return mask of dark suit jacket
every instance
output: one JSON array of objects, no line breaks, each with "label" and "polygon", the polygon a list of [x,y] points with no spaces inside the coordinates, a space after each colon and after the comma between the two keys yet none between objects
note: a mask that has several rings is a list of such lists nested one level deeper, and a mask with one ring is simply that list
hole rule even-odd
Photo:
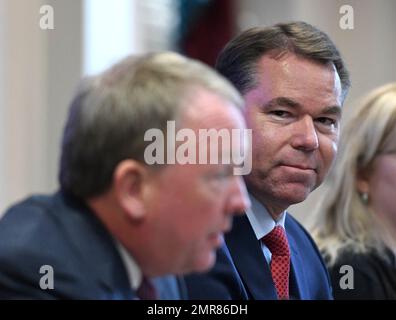
[{"label": "dark suit jacket", "polygon": [[[112,238],[103,225],[89,209],[81,202],[60,192],[52,196],[33,196],[10,208],[0,221],[0,299],[135,299],[137,294],[131,290],[126,270]],[[185,292],[180,292],[179,283],[173,276],[160,279],[156,279],[155,283],[162,298],[169,299],[185,298]],[[42,265],[48,265],[53,268],[54,276],[54,289],[40,289],[40,278],[46,274],[39,274]]]},{"label": "dark suit jacket", "polygon": [[[357,253],[347,249],[340,254],[335,264],[329,267],[329,271],[333,286],[335,300],[376,299],[396,299],[396,260],[394,255],[389,249],[380,254],[373,251],[365,253]],[[341,273],[340,270],[343,265],[348,265],[353,268],[352,279],[353,288],[341,288],[340,281],[343,276],[348,276],[347,283],[350,284],[349,273]]]},{"label": "dark suit jacket", "polygon": [[[185,278],[190,299],[253,299],[257,300],[272,299],[277,299],[276,290],[273,283],[270,269],[262,252],[260,244],[257,239],[246,215],[239,217],[235,217],[233,228],[225,237],[225,245],[218,252],[218,256],[215,266],[210,272],[202,274],[194,274]],[[301,225],[292,216],[286,215],[285,226],[291,252],[291,269],[289,283],[290,299],[332,299],[329,276],[318,249],[309,235]]]}]

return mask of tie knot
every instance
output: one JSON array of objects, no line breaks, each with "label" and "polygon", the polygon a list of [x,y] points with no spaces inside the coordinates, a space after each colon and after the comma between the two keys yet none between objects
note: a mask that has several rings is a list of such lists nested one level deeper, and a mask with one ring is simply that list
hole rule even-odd
[{"label": "tie knot", "polygon": [[288,242],[284,228],[278,225],[269,233],[262,238],[262,240],[264,243],[268,248],[273,255],[282,256],[289,256],[290,254]]},{"label": "tie knot", "polygon": [[151,281],[151,280],[144,276],[142,280],[141,284],[137,290],[137,296],[142,300],[157,300],[158,298],[155,286],[154,285]]}]

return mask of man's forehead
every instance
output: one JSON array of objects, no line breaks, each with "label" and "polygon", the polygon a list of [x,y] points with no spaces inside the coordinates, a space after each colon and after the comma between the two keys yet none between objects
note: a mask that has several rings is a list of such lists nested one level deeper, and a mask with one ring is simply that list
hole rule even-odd
[{"label": "man's forehead", "polygon": [[285,52],[287,53],[279,54],[269,53],[262,56],[258,61],[257,67],[259,72],[264,75],[269,73],[269,74],[273,71],[288,73],[293,71],[306,70],[329,71],[337,73],[336,69],[333,63],[329,62],[328,63],[324,63],[295,54],[290,52]]},{"label": "man's forehead", "polygon": [[333,63],[324,64],[290,53],[281,56],[265,55],[260,59],[257,67],[256,78],[256,86],[245,94],[245,97],[254,90],[261,91],[265,96],[275,92],[288,92],[290,95],[294,90],[296,94],[303,94],[309,90],[324,94],[322,93],[335,97],[336,101],[331,104],[342,104],[342,90],[340,78]]}]

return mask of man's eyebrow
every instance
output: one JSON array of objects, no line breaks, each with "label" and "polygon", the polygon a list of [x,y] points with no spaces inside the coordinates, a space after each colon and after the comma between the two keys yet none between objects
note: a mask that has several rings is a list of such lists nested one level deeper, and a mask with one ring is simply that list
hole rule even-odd
[{"label": "man's eyebrow", "polygon": [[294,108],[298,108],[302,106],[298,103],[298,102],[286,97],[279,97],[272,99],[265,104],[264,103],[263,109],[270,108],[278,106],[282,106]]},{"label": "man's eyebrow", "polygon": [[[293,108],[301,108],[302,106],[301,104],[294,100],[290,98],[284,97],[278,97],[273,99],[272,99],[265,104],[264,103],[263,109],[268,109],[279,106],[283,106]],[[332,106],[328,106],[322,109],[320,113],[325,114],[334,114],[338,116],[341,116],[342,112],[342,108],[338,105],[334,105]]]},{"label": "man's eyebrow", "polygon": [[342,110],[340,106],[336,105],[332,106],[329,106],[323,109],[321,113],[324,114],[333,114],[340,117],[342,114]]}]

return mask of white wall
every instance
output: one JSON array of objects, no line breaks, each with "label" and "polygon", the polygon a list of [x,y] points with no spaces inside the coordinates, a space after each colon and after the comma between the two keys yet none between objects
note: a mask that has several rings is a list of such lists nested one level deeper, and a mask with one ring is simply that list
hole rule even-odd
[{"label": "white wall", "polygon": [[[5,48],[5,33],[4,28],[2,28],[1,22],[5,20],[6,13],[5,9],[5,5],[3,1],[0,1],[0,203],[6,203],[6,195],[5,172],[5,155],[6,151],[5,146],[5,137],[6,115],[5,87]],[[1,205],[0,210],[1,212]]]},{"label": "white wall", "polygon": [[[68,106],[80,79],[84,75],[99,72],[126,54],[165,49],[172,47],[171,31],[175,24],[167,22],[173,21],[175,9],[173,0],[142,1],[138,0],[46,0],[0,0],[0,216],[10,204],[32,193],[47,193],[56,190],[58,185],[57,178],[61,136],[67,113]],[[42,15],[39,11],[42,5],[51,5],[54,13],[54,30],[42,30],[38,24]]]},{"label": "white wall", "polygon": [[[57,186],[57,165],[59,154],[59,142],[68,104],[75,87],[81,75],[81,1],[46,0],[0,0],[1,15],[0,28],[3,33],[0,42],[3,49],[0,57],[1,79],[0,86],[2,109],[0,120],[3,124],[0,128],[1,141],[0,150],[0,213],[13,202],[29,194],[54,191]],[[39,23],[42,16],[39,11],[43,4],[50,4],[54,9],[54,30],[41,30]]]},{"label": "white wall", "polygon": [[4,208],[7,204],[19,197],[30,192],[46,188],[48,184],[48,176],[46,170],[48,163],[46,139],[46,129],[43,125],[43,119],[46,119],[46,103],[45,88],[47,67],[46,62],[47,56],[45,39],[38,25],[38,14],[39,0],[26,1],[22,0],[8,1],[1,0],[0,5],[1,11],[0,27],[2,31],[1,42],[1,57],[0,62],[1,76],[1,120],[2,126],[0,127],[1,143],[0,155],[1,159],[0,178],[1,183],[0,210]]}]

